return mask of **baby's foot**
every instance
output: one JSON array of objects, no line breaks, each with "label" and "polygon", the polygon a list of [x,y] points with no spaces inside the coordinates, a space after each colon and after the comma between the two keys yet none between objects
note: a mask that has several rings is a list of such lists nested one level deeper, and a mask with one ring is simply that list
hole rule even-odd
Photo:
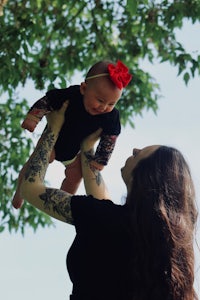
[{"label": "baby's foot", "polygon": [[21,126],[21,127],[30,131],[31,132],[33,132],[35,129],[38,123],[39,122],[37,122],[34,120],[27,118],[23,121],[23,122]]},{"label": "baby's foot", "polygon": [[22,207],[24,201],[21,197],[19,189],[19,187],[16,191],[12,201],[12,204],[14,208],[18,209]]}]

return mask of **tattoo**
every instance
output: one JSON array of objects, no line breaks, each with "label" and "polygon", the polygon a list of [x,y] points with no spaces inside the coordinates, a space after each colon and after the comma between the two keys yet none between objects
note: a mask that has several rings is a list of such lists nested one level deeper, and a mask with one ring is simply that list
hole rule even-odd
[{"label": "tattoo", "polygon": [[89,166],[95,177],[95,178],[97,185],[100,185],[102,181],[102,177],[100,172],[99,169],[95,168],[95,166],[90,163],[93,161],[94,161],[94,152],[92,148],[91,150],[90,150],[86,152],[84,152],[84,154],[86,158],[85,164],[89,165]]},{"label": "tattoo", "polygon": [[62,190],[46,188],[46,192],[40,195],[39,194],[40,199],[44,202],[44,208],[50,210],[51,210],[61,216],[64,217],[67,223],[73,224],[73,220],[71,212],[71,196],[67,194],[63,191]]},{"label": "tattoo", "polygon": [[107,135],[103,134],[101,137],[101,139],[98,146],[97,147],[94,159],[95,159],[96,162],[103,165],[107,165],[110,158],[114,149],[116,142],[118,136],[116,135]]},{"label": "tattoo", "polygon": [[52,129],[47,128],[44,132],[40,142],[39,143],[36,148],[34,156],[31,158],[27,166],[25,174],[25,179],[29,181],[30,182],[35,182],[35,176],[39,176],[41,180],[44,180],[45,173],[49,163],[49,155],[48,155],[53,148],[55,141],[56,137],[54,133],[50,130]]},{"label": "tattoo", "polygon": [[100,171],[94,168],[90,167],[92,171],[92,169],[94,169],[93,173],[94,173],[97,185],[100,185],[102,181],[102,177],[101,176]]},{"label": "tattoo", "polygon": [[86,157],[88,162],[92,161],[93,159],[94,161],[94,151],[95,150],[91,149],[86,152],[84,152],[85,157]]}]

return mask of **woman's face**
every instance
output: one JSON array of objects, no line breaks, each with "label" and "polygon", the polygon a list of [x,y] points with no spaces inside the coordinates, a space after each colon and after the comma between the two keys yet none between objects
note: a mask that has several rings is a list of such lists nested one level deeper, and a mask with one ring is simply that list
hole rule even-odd
[{"label": "woman's face", "polygon": [[138,163],[140,161],[143,159],[148,157],[149,156],[161,146],[157,145],[151,145],[153,146],[148,146],[142,149],[137,149],[135,148],[134,147],[132,156],[129,157],[126,161],[124,167],[121,168],[121,174],[125,184],[126,184],[127,188],[128,188],[131,183],[132,176],[132,172]]}]

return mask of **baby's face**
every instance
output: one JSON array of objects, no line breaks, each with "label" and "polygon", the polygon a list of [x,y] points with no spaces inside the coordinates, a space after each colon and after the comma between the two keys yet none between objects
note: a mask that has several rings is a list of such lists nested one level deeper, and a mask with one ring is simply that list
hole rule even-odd
[{"label": "baby's face", "polygon": [[84,105],[87,112],[92,115],[97,115],[106,113],[111,112],[120,98],[122,93],[122,90],[118,89],[108,78],[102,77],[100,78],[92,79],[87,82],[88,83],[85,82],[81,83],[80,91],[83,96]]}]

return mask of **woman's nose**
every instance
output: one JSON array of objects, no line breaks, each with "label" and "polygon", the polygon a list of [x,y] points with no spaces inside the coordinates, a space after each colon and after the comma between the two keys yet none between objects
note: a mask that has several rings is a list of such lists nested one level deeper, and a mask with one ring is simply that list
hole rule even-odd
[{"label": "woman's nose", "polygon": [[132,154],[133,152],[133,156],[136,156],[140,151],[140,149],[134,148]]}]

